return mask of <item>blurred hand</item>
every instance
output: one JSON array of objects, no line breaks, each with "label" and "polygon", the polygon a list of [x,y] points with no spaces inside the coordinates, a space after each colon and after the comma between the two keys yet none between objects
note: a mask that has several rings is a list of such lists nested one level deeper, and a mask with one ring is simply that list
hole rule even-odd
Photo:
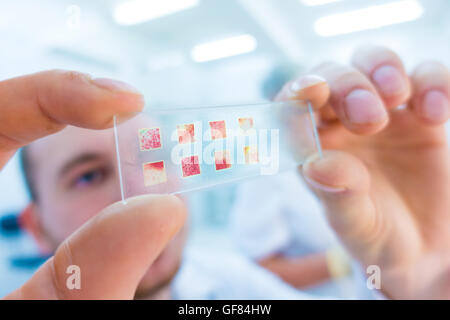
[{"label": "blurred hand", "polygon": [[[14,299],[132,299],[139,282],[151,264],[184,223],[185,209],[181,201],[174,196],[140,196],[129,200],[127,204],[117,203],[105,209],[88,222],[60,245],[55,254],[33,276],[25,285],[10,294],[7,298]],[[0,82],[0,169],[4,165],[17,149],[37,139],[61,130],[68,124],[93,129],[102,129],[112,126],[114,114],[123,119],[133,116],[143,108],[143,97],[131,87],[122,82],[106,79],[93,79],[86,74],[64,71],[48,71]],[[81,289],[70,290],[65,282],[70,275],[65,272],[70,265],[78,266],[81,273]]]},{"label": "blurred hand", "polygon": [[317,110],[320,137],[324,148],[340,151],[325,151],[323,160],[315,156],[307,160],[302,169],[303,176],[324,204],[330,224],[350,251],[364,266],[377,265],[381,270],[381,288],[384,294],[392,298],[450,298],[450,153],[443,124],[450,118],[450,74],[446,67],[436,62],[421,63],[409,77],[406,73],[402,61],[394,52],[384,48],[370,46],[362,48],[354,54],[352,66],[326,63],[313,70],[313,74],[288,83],[278,95],[277,100],[309,99]]}]

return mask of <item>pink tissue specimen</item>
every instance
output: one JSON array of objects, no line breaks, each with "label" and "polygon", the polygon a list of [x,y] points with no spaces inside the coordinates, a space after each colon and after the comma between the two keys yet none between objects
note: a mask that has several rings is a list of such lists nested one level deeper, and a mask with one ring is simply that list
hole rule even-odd
[{"label": "pink tissue specimen", "polygon": [[149,150],[161,148],[161,144],[160,129],[158,128],[144,128],[139,130],[139,134],[140,148],[141,151],[147,151]]},{"label": "pink tissue specimen", "polygon": [[144,163],[143,165],[144,179],[144,185],[147,186],[151,186],[167,182],[167,177],[164,165],[164,161],[159,161],[157,162]]},{"label": "pink tissue specimen", "polygon": [[209,122],[209,123],[211,130],[211,136],[212,140],[219,139],[223,139],[227,137],[226,132],[226,128],[225,121],[221,120],[223,121],[213,121]]},{"label": "pink tissue specimen", "polygon": [[231,168],[231,162],[230,155],[229,151],[225,150],[223,151],[216,151],[215,154],[215,166],[216,170],[222,170],[226,169]]},{"label": "pink tissue specimen", "polygon": [[245,163],[248,164],[254,164],[258,163],[258,151],[257,146],[245,146],[244,149]]},{"label": "pink tissue specimen", "polygon": [[183,158],[181,162],[183,177],[187,177],[197,175],[201,174],[200,173],[200,167],[198,159],[198,156],[189,156],[184,158]]},{"label": "pink tissue specimen", "polygon": [[177,130],[179,143],[182,144],[191,143],[195,142],[194,129],[194,124],[185,124],[183,125],[177,125]]},{"label": "pink tissue specimen", "polygon": [[238,120],[240,129],[243,134],[246,134],[248,130],[252,129],[254,126],[253,118],[239,118]]}]

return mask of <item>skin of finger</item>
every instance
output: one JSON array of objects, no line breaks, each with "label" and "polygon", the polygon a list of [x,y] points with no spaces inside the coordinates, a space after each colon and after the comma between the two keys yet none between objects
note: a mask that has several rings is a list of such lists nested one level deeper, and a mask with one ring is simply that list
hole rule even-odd
[{"label": "skin of finger", "polygon": [[275,98],[275,101],[280,101],[299,100],[310,101],[314,109],[319,109],[325,105],[328,100],[330,92],[327,82],[323,82],[308,86],[296,92],[292,92],[290,88],[293,82],[292,80],[285,85]]},{"label": "skin of finger", "polygon": [[311,179],[323,185],[336,189],[344,189],[353,192],[368,193],[370,177],[367,170],[360,160],[350,154],[340,151],[328,150],[323,153],[323,159],[316,155],[308,159],[302,167],[302,172]]},{"label": "skin of finger", "polygon": [[363,74],[353,67],[341,65],[333,62],[329,62],[321,65],[314,69],[313,72],[325,78],[330,88],[330,94],[329,103],[337,116],[345,127],[352,132],[363,135],[367,135],[376,133],[383,129],[388,124],[388,118],[384,122],[361,124],[354,124],[349,121],[344,107],[345,97],[354,90],[359,89],[367,90],[375,95],[382,102],[381,98],[372,83]]},{"label": "skin of finger", "polygon": [[339,188],[337,192],[325,192],[313,186],[313,190],[322,201],[330,224],[349,251],[363,266],[376,265],[381,268],[385,282],[381,289],[387,296],[403,298],[408,294],[409,288],[414,282],[414,273],[410,271],[422,253],[423,245],[416,221],[412,218],[408,207],[391,184],[378,175],[370,175],[366,165],[353,156],[342,152],[333,151],[332,155],[328,152],[324,153],[327,161],[312,166],[307,164],[304,169],[303,175],[320,183],[335,188]]},{"label": "skin of finger", "polygon": [[450,101],[450,70],[444,65],[435,61],[429,61],[420,64],[414,71],[411,77],[413,88],[413,95],[410,106],[415,114],[422,123],[435,125],[437,123],[431,123],[427,118],[423,116],[423,101],[427,92],[431,90],[436,90],[442,92]]},{"label": "skin of finger", "polygon": [[89,75],[71,71],[52,70],[20,77],[0,82],[0,104],[2,108],[2,116],[0,120],[0,150],[17,148],[36,139],[61,130],[64,126],[69,124],[81,127],[96,129],[102,129],[112,126],[113,115],[123,115],[134,114],[142,110],[144,104],[142,95],[125,91],[117,91],[104,89],[93,84]]},{"label": "skin of finger", "polygon": [[[186,210],[181,200],[174,196],[167,196],[147,195],[130,199],[126,205],[120,202],[108,207],[88,222],[66,240],[57,250],[54,257],[41,267],[28,283],[7,298],[14,299],[18,298],[25,299],[132,299],[139,282],[149,267],[170,240],[184,224],[186,216]],[[65,285],[69,276],[66,272],[69,265],[77,265],[81,271],[81,290],[71,290]]]},{"label": "skin of finger", "polygon": [[395,52],[387,48],[379,46],[367,45],[361,47],[356,50],[352,58],[352,64],[364,74],[365,74],[368,79],[373,79],[373,73],[379,68],[385,66],[391,66],[400,72],[407,84],[407,89],[398,95],[386,97],[379,93],[382,97],[387,108],[394,108],[407,102],[411,94],[411,85],[407,74],[401,59],[399,57]]},{"label": "skin of finger", "polygon": [[301,172],[307,181],[313,181],[330,189],[325,191],[308,183],[312,189],[322,201],[325,206],[329,223],[354,255],[364,263],[373,261],[378,254],[378,249],[381,241],[380,218],[369,195],[370,185],[370,176],[368,170],[360,160],[349,154],[338,151],[325,151],[323,159],[318,160],[317,157],[309,159],[302,168]]},{"label": "skin of finger", "polygon": [[0,170],[7,164],[10,158],[12,158],[15,153],[15,150],[12,151],[5,152],[1,152],[0,150]]}]

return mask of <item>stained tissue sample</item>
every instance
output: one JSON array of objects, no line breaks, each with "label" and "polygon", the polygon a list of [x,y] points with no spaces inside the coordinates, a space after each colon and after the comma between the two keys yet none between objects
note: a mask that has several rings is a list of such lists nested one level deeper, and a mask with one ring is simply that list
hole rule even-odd
[{"label": "stained tissue sample", "polygon": [[151,186],[167,182],[167,177],[164,164],[164,161],[159,161],[155,162],[143,163],[144,182],[144,186]]},{"label": "stained tissue sample", "polygon": [[219,151],[215,151],[215,166],[216,170],[222,170],[226,169],[231,168],[231,161],[230,154],[228,150]]},{"label": "stained tissue sample", "polygon": [[248,131],[254,127],[254,123],[253,118],[239,118],[238,120],[240,131],[241,129],[241,134],[248,134]]},{"label": "stained tissue sample", "polygon": [[197,175],[201,174],[200,173],[200,167],[199,163],[198,156],[190,156],[186,157],[181,160],[181,164],[183,177],[187,177]]},{"label": "stained tissue sample", "polygon": [[184,124],[182,125],[177,125],[178,140],[180,144],[192,143],[195,142],[194,124]]},{"label": "stained tissue sample", "polygon": [[139,130],[140,151],[147,151],[149,150],[161,148],[161,142],[160,129],[158,128],[143,128]]},{"label": "stained tissue sample", "polygon": [[225,121],[221,120],[222,121],[213,121],[209,122],[210,127],[211,131],[211,136],[212,140],[219,139],[224,139],[227,137],[226,132],[226,128]]},{"label": "stained tissue sample", "polygon": [[245,161],[246,164],[254,164],[258,163],[258,151],[257,146],[253,145],[252,146],[248,146],[244,147],[244,151]]}]

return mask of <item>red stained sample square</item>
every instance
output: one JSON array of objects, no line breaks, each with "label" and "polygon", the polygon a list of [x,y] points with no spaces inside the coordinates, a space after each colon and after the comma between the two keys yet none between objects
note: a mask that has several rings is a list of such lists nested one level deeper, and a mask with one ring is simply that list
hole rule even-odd
[{"label": "red stained sample square", "polygon": [[223,121],[213,121],[209,122],[209,123],[211,130],[211,136],[212,140],[219,139],[224,139],[227,137],[226,132],[226,128],[225,121],[221,120]]},{"label": "red stained sample square", "polygon": [[143,128],[139,130],[140,151],[147,151],[149,150],[161,148],[161,142],[160,129],[158,128]]},{"label": "red stained sample square", "polygon": [[155,162],[143,163],[144,182],[144,186],[151,186],[167,182],[167,177],[164,165],[164,161],[159,161]]},{"label": "red stained sample square", "polygon": [[194,128],[194,124],[185,124],[183,125],[177,125],[177,130],[179,143],[182,144],[191,143],[195,142]]},{"label": "red stained sample square", "polygon": [[183,158],[181,162],[183,177],[187,177],[197,175],[201,174],[200,173],[200,167],[199,163],[198,156],[189,156],[184,158]]},{"label": "red stained sample square", "polygon": [[254,164],[258,163],[258,151],[257,146],[245,146],[244,149],[245,163],[248,164]]},{"label": "red stained sample square", "polygon": [[253,129],[254,125],[254,123],[253,118],[239,118],[238,121],[240,130],[241,129],[241,134],[245,134],[251,129]]},{"label": "red stained sample square", "polygon": [[226,169],[231,168],[231,161],[230,154],[228,150],[223,150],[225,151],[215,151],[215,166],[216,170],[222,170]]}]

